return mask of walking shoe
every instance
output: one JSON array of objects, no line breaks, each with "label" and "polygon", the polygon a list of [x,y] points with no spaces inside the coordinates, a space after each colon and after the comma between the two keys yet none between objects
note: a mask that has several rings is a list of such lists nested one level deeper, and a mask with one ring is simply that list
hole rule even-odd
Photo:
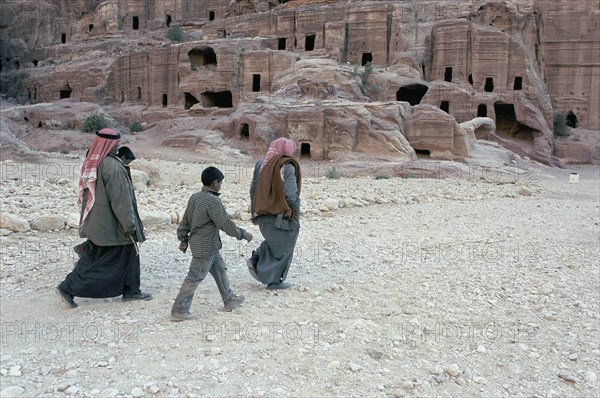
[{"label": "walking shoe", "polygon": [[153,299],[152,295],[148,293],[144,293],[140,291],[136,292],[138,293],[124,293],[122,296],[122,301],[148,301]]},{"label": "walking shoe", "polygon": [[234,295],[224,303],[225,305],[225,311],[229,312],[238,307],[245,301],[245,297],[243,295],[239,295],[239,296],[234,294]]},{"label": "walking shoe", "polygon": [[283,282],[279,282],[277,283],[269,283],[266,288],[270,290],[276,290],[287,289],[291,287],[291,284]]},{"label": "walking shoe", "polygon": [[79,306],[74,302],[74,296],[73,296],[58,287],[54,290],[59,296],[63,302],[69,306],[71,308],[75,308]]},{"label": "walking shoe", "polygon": [[255,266],[252,261],[251,259],[247,259],[246,262],[249,272],[251,275],[255,280],[259,280],[256,270]]},{"label": "walking shoe", "polygon": [[171,311],[171,321],[176,322],[178,322],[188,320],[194,320],[198,318],[198,315],[190,313],[191,312],[181,313]]}]

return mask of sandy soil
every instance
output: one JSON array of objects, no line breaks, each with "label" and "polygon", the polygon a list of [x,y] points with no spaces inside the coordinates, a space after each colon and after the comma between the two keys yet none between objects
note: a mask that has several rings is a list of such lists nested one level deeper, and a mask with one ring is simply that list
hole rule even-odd
[{"label": "sandy soil", "polygon": [[[124,303],[119,299],[77,299],[78,309],[67,310],[52,290],[72,268],[75,257],[72,246],[80,241],[75,230],[15,233],[0,237],[2,261],[1,280],[1,396],[50,397],[66,395],[80,397],[351,397],[510,397],[592,397],[600,394],[597,376],[600,371],[599,244],[600,235],[598,167],[578,167],[579,184],[568,183],[569,170],[538,168],[526,174],[504,174],[445,179],[360,177],[329,179],[318,173],[307,173],[302,196],[305,204],[300,239],[288,279],[294,286],[287,291],[269,292],[249,276],[243,260],[260,241],[259,229],[248,222],[235,221],[252,232],[257,240],[244,244],[223,235],[224,252],[233,289],[247,297],[245,305],[231,313],[223,312],[216,286],[210,277],[199,286],[191,309],[202,316],[198,321],[174,323],[169,320],[170,307],[189,266],[190,256],[178,252],[174,225],[148,231],[148,241],[141,246],[142,288],[154,295],[153,301]],[[74,211],[74,178],[69,166],[81,160],[58,156],[54,159],[69,182],[62,186],[37,166],[2,162],[2,210],[30,219],[43,212],[69,213]],[[198,188],[199,172],[209,161],[154,160],[164,183],[138,195],[141,209],[182,210],[190,194]],[[250,158],[228,165],[222,199],[227,206],[246,207]],[[344,207],[332,210],[331,202]]]}]

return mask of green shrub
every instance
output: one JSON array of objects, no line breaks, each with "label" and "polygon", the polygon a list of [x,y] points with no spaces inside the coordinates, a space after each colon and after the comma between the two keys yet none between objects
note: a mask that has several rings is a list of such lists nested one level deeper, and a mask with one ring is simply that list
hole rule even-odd
[{"label": "green shrub", "polygon": [[553,118],[554,132],[554,137],[567,137],[571,135],[570,130],[567,124],[567,117],[566,113],[562,112],[555,113]]},{"label": "green shrub", "polygon": [[176,25],[173,25],[168,28],[166,35],[168,39],[175,43],[178,43],[183,42],[183,31],[180,26]]},{"label": "green shrub", "polygon": [[339,179],[341,176],[339,172],[335,166],[331,166],[327,168],[326,173],[326,177],[330,179]]},{"label": "green shrub", "polygon": [[133,133],[141,132],[143,129],[143,127],[141,123],[137,121],[131,123],[129,127],[130,131]]},{"label": "green shrub", "polygon": [[82,128],[82,131],[87,132],[94,132],[102,129],[108,126],[107,122],[103,116],[98,114],[92,114],[86,118],[86,120]]}]

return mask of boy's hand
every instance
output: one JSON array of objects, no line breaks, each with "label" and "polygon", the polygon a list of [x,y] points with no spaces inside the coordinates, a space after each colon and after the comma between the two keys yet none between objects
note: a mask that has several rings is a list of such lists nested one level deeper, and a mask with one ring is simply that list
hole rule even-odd
[{"label": "boy's hand", "polygon": [[179,246],[179,250],[183,252],[184,253],[186,253],[188,246],[188,244],[187,243],[182,241],[183,242],[180,242]]},{"label": "boy's hand", "polygon": [[248,233],[250,232],[244,232],[244,234],[242,238],[248,241],[249,243],[253,238],[252,234]]}]

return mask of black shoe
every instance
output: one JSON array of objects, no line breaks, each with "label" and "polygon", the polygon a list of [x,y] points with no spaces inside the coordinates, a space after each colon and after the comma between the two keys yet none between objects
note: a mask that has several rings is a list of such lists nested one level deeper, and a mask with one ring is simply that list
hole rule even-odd
[{"label": "black shoe", "polygon": [[153,299],[152,295],[148,293],[144,293],[140,291],[136,292],[138,293],[124,293],[122,296],[122,301],[148,301]]},{"label": "black shoe", "polygon": [[287,289],[291,287],[291,284],[283,282],[278,282],[280,283],[272,283],[268,284],[266,288],[270,290],[278,290]]},{"label": "black shoe", "polygon": [[225,311],[229,312],[238,307],[245,301],[245,297],[242,295],[236,295],[234,294],[231,298],[224,303],[224,305]]},{"label": "black shoe", "polygon": [[75,308],[79,306],[74,302],[74,296],[73,296],[58,287],[54,290],[59,296],[63,302],[69,306],[71,308]]}]

